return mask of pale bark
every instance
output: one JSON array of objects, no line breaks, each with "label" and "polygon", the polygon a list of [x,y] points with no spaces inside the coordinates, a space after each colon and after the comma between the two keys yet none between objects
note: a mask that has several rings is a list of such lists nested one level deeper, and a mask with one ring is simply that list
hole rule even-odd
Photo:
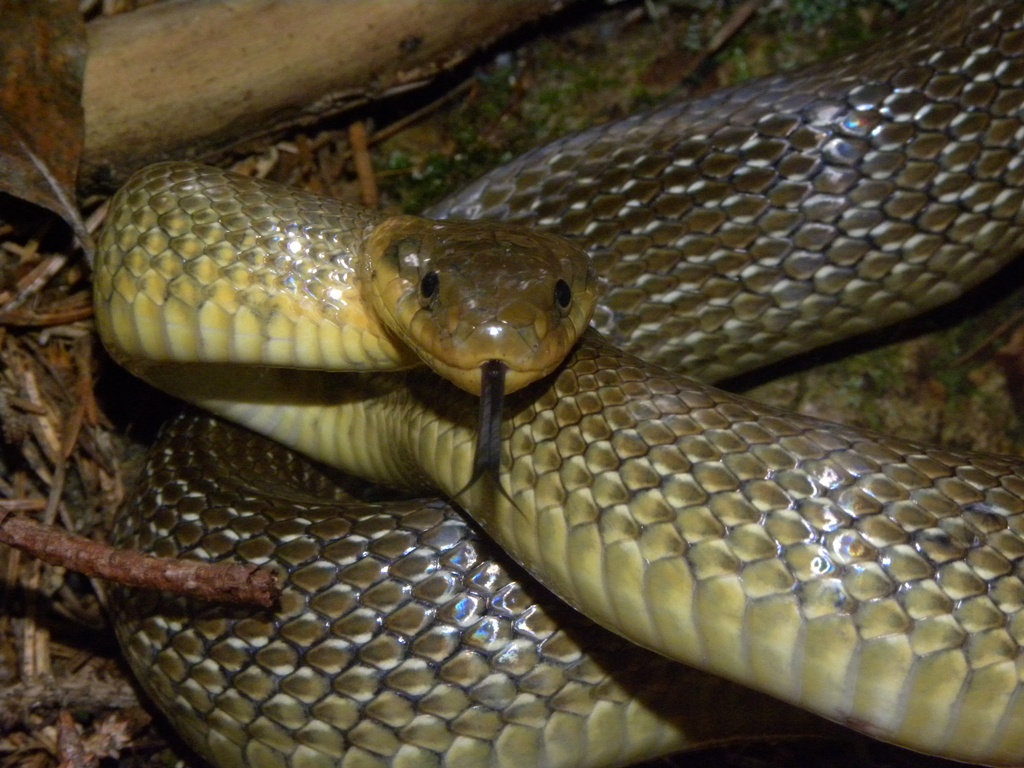
[{"label": "pale bark", "polygon": [[98,19],[88,26],[89,49],[84,95],[86,138],[81,187],[111,186],[140,165],[167,158],[208,158],[243,140],[269,135],[425,83],[516,28],[560,9],[573,0],[224,0],[174,0],[122,15]]}]

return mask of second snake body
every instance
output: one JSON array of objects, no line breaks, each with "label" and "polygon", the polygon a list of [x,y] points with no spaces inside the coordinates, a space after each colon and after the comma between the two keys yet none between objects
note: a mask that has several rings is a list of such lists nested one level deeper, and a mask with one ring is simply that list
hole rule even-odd
[{"label": "second snake body", "polygon": [[[642,361],[589,334],[554,375],[511,397],[503,436],[502,489],[470,482],[476,405],[428,372],[319,376],[272,368],[194,379],[202,389],[185,391],[177,371],[159,383],[294,447],[381,483],[454,495],[517,562],[587,617],[646,647],[900,744],[959,759],[999,764],[1024,763],[1024,464],[1016,460],[940,451],[769,409]],[[1024,6],[994,1],[929,5],[922,23],[867,56],[636,118],[561,142],[490,176],[436,213],[505,217],[557,229],[584,242],[613,286],[597,316],[600,327],[646,355],[714,378],[934,305],[993,272],[1024,244]],[[255,616],[211,607],[195,618],[181,602],[135,597],[120,619],[123,642],[146,684],[198,749],[225,766],[615,765],[644,755],[637,735],[652,736],[650,755],[711,735],[674,714],[679,698],[603,668],[610,657],[547,629],[522,592],[452,540],[438,510],[374,517],[349,545],[336,535],[359,524],[325,518],[306,497],[279,484],[206,483],[169,449],[186,447],[172,435],[150,473],[138,518],[123,524],[123,537],[162,552],[278,563],[291,576],[280,614]],[[186,220],[194,185],[162,187],[160,202]],[[162,225],[155,222],[122,242],[152,241]],[[266,209],[259,221],[284,231],[290,224]],[[659,662],[642,661],[659,680],[673,673]],[[101,309],[115,281],[98,280]],[[195,421],[192,436],[205,444],[208,427]],[[137,210],[154,207],[137,191]]]}]

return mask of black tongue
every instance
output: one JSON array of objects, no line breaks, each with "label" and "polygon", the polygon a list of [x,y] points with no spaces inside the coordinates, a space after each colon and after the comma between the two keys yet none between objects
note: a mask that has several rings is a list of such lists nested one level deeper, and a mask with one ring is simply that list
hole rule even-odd
[{"label": "black tongue", "polygon": [[485,362],[481,367],[481,385],[479,430],[471,484],[484,475],[498,476],[500,465],[501,437],[501,424],[505,387],[506,365],[500,361],[494,360]]}]

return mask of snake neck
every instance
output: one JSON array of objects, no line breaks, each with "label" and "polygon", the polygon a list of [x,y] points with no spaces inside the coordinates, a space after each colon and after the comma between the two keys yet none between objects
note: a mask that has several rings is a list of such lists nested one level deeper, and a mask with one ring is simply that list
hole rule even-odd
[{"label": "snake neck", "polygon": [[99,238],[94,289],[98,331],[106,347],[120,363],[147,379],[153,366],[165,363],[226,363],[338,370],[392,370],[418,364],[418,357],[368,310],[358,277],[358,263],[365,240],[385,217],[372,211],[292,190],[274,183],[190,163],[160,163],[136,172],[110,203],[111,214]]}]

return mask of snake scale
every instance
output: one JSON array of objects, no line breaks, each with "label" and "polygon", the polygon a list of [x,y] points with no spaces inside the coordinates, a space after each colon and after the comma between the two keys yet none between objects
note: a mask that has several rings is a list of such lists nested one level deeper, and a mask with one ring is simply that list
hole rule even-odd
[{"label": "snake scale", "polygon": [[[118,525],[117,541],[165,554],[271,563],[288,576],[280,611],[261,613],[133,592],[112,601],[121,642],[142,683],[191,745],[217,766],[604,766],[739,735],[744,725],[764,734],[799,731],[807,716],[785,705],[747,706],[740,689],[668,660],[690,664],[890,742],[963,761],[1024,764],[1024,461],[951,452],[790,414],[725,393],[659,365],[714,379],[934,306],[993,273],[1024,246],[1024,3],[1006,1],[929,3],[916,22],[872,48],[799,74],[774,77],[591,130],[523,156],[431,211],[434,216],[500,218],[558,231],[587,248],[607,286],[590,330],[555,372],[506,399],[499,482],[470,483],[478,400],[423,370],[352,374],[223,365],[157,368],[158,383],[205,406],[361,477],[411,492],[455,495],[477,522],[470,526],[440,501],[338,506],[334,481],[278,446],[204,416],[183,417],[156,445],[138,498]],[[201,271],[229,249],[279,247],[262,260],[286,261],[306,247],[321,264],[347,222],[339,204],[244,180],[232,199],[230,178],[179,165],[156,167],[116,200],[102,246],[125,260],[97,272],[97,309],[146,297],[155,307],[175,296],[168,252]],[[576,615],[527,578],[524,570],[588,618]],[[176,345],[167,328],[157,348]]]}]

